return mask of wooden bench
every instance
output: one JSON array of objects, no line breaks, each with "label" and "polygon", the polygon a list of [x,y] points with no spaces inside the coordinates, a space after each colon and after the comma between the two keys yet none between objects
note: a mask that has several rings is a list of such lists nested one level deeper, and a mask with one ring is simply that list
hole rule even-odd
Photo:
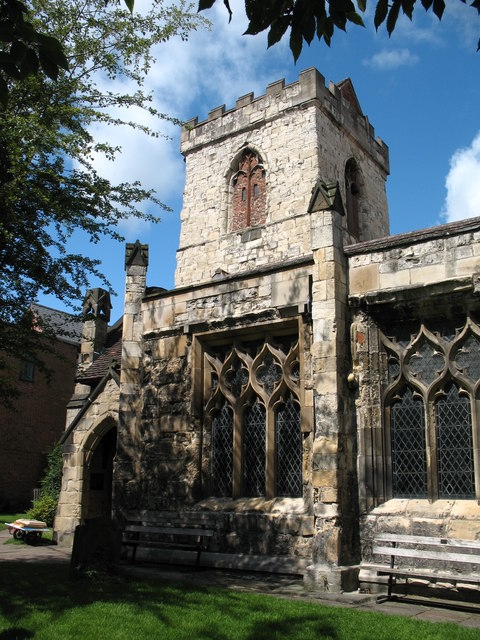
[{"label": "wooden bench", "polygon": [[122,545],[126,547],[132,547],[130,561],[135,563],[137,547],[164,549],[185,550],[192,550],[196,552],[196,566],[200,563],[201,552],[207,550],[211,539],[214,534],[214,529],[203,524],[191,526],[190,525],[172,524],[168,522],[150,522],[146,523],[137,521],[138,522],[127,522],[122,532]]},{"label": "wooden bench", "polygon": [[[379,601],[393,599],[392,591],[398,578],[405,580],[408,589],[408,581],[413,579],[426,580],[433,584],[442,583],[442,587],[449,585],[453,588],[459,585],[480,585],[480,542],[440,537],[432,537],[383,533],[375,536],[372,550],[373,556],[381,556],[389,558],[389,566],[375,566],[378,576],[388,576],[388,590],[386,596],[380,596]],[[430,566],[421,566],[429,562]],[[473,572],[476,564],[477,573]],[[432,560],[434,564],[432,569]]]}]

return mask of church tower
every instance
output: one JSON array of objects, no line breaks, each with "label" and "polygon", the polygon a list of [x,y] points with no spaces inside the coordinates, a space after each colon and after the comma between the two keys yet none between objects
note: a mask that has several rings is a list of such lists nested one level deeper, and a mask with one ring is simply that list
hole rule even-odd
[{"label": "church tower", "polygon": [[147,291],[136,316],[139,329],[135,351],[142,364],[141,383],[135,387],[138,411],[127,442],[117,448],[117,486],[125,487],[115,508],[120,520],[127,505],[159,519],[162,513],[178,512],[186,524],[206,520],[216,531],[210,554],[202,554],[202,561],[213,565],[303,573],[308,584],[333,591],[351,586],[359,556],[356,477],[355,403],[350,363],[345,246],[389,234],[385,185],[388,169],[388,149],[378,138],[361,110],[350,80],[326,88],[324,78],[314,69],[308,69],[290,86],[281,81],[269,86],[264,96],[245,95],[231,111],[219,106],[202,123],[192,119],[182,130],[181,149],[186,161],[186,178],[174,291]]},{"label": "church tower", "polygon": [[389,230],[385,183],[389,168],[388,149],[382,141],[377,139],[367,117],[363,115],[350,79],[325,88],[325,79],[313,68],[300,73],[299,81],[285,87],[284,80],[270,84],[264,96],[256,98],[251,93],[239,99],[235,107],[227,112],[224,105],[211,111],[207,120],[200,123],[195,119],[187,123],[182,133],[181,149],[186,161],[186,172],[180,244],[177,258],[176,287],[207,281],[217,272],[232,275],[310,255],[319,211],[338,209],[340,230],[345,244],[386,236]]}]

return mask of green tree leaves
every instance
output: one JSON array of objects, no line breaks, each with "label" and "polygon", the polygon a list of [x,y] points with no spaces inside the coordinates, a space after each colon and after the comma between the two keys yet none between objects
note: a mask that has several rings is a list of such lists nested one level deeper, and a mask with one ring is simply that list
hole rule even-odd
[{"label": "green tree leaves", "polygon": [[[282,0],[245,0],[245,9],[249,22],[246,34],[254,35],[268,29],[268,47],[274,45],[290,30],[290,48],[296,61],[302,50],[303,42],[310,44],[315,36],[330,46],[335,29],[346,30],[349,23],[365,27],[362,15],[366,10],[366,0]],[[389,36],[393,33],[401,11],[411,19],[417,0],[377,0],[374,15],[374,25],[377,30],[384,22]],[[445,0],[419,0],[426,11],[431,10],[441,21],[445,7]],[[199,0],[198,11],[211,8],[216,0]],[[480,14],[480,0],[474,0],[468,4]],[[228,0],[223,0],[231,18],[232,14]],[[463,4],[467,4],[467,0],[460,0]],[[480,48],[479,38],[477,52]]]},{"label": "green tree leaves", "polygon": [[22,80],[31,74],[35,74],[41,69],[50,79],[56,79],[60,69],[68,70],[68,62],[59,41],[55,38],[38,31],[28,19],[28,11],[26,5],[18,0],[1,0],[0,5],[0,106],[5,107],[8,99],[8,79]]},{"label": "green tree leaves", "polygon": [[[32,26],[36,33],[50,33],[38,39],[38,64],[46,73],[11,72],[3,77],[10,97],[0,113],[0,403],[8,388],[7,356],[21,356],[25,349],[34,356],[43,349],[41,334],[32,331],[24,313],[41,292],[52,294],[67,304],[77,304],[93,278],[109,287],[99,268],[99,261],[90,257],[89,244],[108,238],[123,240],[118,229],[118,222],[131,217],[157,222],[159,212],[166,209],[152,189],[133,181],[113,183],[99,173],[92,159],[99,153],[112,162],[121,150],[109,135],[103,139],[92,136],[92,126],[97,124],[134,129],[148,136],[159,136],[162,121],[179,122],[156,110],[149,94],[143,90],[144,78],[154,61],[153,47],[174,36],[186,39],[190,31],[204,25],[206,20],[181,2],[169,5],[153,0],[150,11],[130,13],[122,1],[106,4],[101,0],[31,0]],[[8,52],[27,65],[28,45],[12,44]],[[82,254],[69,252],[69,239],[75,235],[85,241]],[[57,42],[61,45],[65,65],[55,68]],[[131,113],[141,114],[136,121]]]}]

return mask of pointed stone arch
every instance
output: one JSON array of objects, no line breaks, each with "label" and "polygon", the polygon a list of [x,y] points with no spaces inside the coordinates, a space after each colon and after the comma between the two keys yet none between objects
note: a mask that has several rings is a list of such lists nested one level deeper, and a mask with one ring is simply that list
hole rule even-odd
[{"label": "pointed stone arch", "polygon": [[54,527],[58,543],[66,544],[72,542],[76,526],[88,519],[99,517],[110,517],[111,513],[113,461],[116,449],[118,417],[115,412],[107,411],[95,420],[88,413],[70,434],[63,444],[63,469],[62,484]]},{"label": "pointed stone arch", "polygon": [[110,416],[102,421],[86,439],[83,452],[84,464],[82,496],[82,519],[102,518],[111,518],[112,500],[113,461],[115,456],[117,437],[117,422]]},{"label": "pointed stone arch", "polygon": [[228,176],[230,199],[230,230],[235,231],[265,224],[267,207],[266,169],[264,160],[260,152],[252,146],[248,145],[241,149],[235,156],[230,165]]},{"label": "pointed stone arch", "polygon": [[362,199],[364,198],[364,182],[361,170],[355,158],[351,157],[346,163],[345,168],[346,215],[348,231],[357,239],[361,240],[361,223],[360,216]]}]

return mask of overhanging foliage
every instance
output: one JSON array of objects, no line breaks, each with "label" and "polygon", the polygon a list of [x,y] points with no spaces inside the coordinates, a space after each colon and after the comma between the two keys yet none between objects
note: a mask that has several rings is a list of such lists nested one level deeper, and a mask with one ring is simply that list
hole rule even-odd
[{"label": "overhanging foliage", "polygon": [[[249,22],[246,34],[254,35],[268,29],[268,47],[275,45],[288,31],[290,48],[296,61],[300,55],[304,42],[310,44],[316,36],[330,46],[335,29],[346,30],[348,23],[365,26],[363,17],[367,8],[367,0],[245,0],[245,9]],[[415,6],[420,3],[427,12],[431,10],[441,21],[445,7],[445,0],[377,0],[374,16],[374,25],[377,30],[384,22],[390,36],[394,30],[399,16],[401,12],[412,19]],[[198,7],[199,11],[211,8],[217,0],[199,0]],[[468,4],[480,14],[480,0],[472,0]],[[232,16],[229,0],[223,0],[230,17]],[[468,0],[460,0],[464,5]],[[480,40],[476,51],[480,49]]]},{"label": "overhanging foliage", "polygon": [[[47,31],[61,44],[69,70],[60,69],[56,81],[42,73],[6,78],[9,100],[0,113],[0,372],[10,356],[21,356],[26,346],[32,355],[42,347],[39,333],[31,331],[25,312],[40,292],[50,294],[67,304],[79,303],[92,278],[109,286],[99,270],[99,261],[90,257],[88,245],[109,238],[124,241],[118,230],[118,222],[131,217],[157,222],[159,212],[167,208],[156,196],[154,190],[137,182],[112,183],[97,171],[92,159],[99,154],[113,161],[121,149],[111,139],[98,139],[91,134],[92,126],[98,123],[112,127],[128,127],[149,136],[161,136],[161,121],[179,122],[154,108],[151,97],[143,88],[144,79],[154,61],[151,48],[175,36],[186,39],[190,31],[206,23],[193,7],[179,2],[169,5],[160,0],[154,0],[148,12],[131,14],[122,2],[94,0],[31,0],[32,24],[36,32]],[[68,241],[74,235],[83,234],[85,245],[81,255],[68,252]],[[129,118],[134,110],[144,113],[159,126],[154,128]],[[6,373],[0,380],[0,393],[4,396],[12,386]]]}]

